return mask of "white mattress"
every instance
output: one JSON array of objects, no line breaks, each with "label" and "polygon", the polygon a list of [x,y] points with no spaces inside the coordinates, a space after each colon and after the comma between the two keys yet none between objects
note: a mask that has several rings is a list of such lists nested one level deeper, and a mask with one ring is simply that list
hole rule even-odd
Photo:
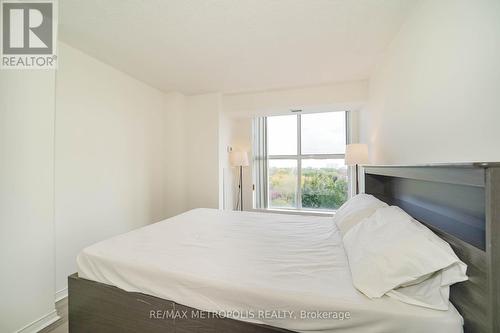
[{"label": "white mattress", "polygon": [[[128,291],[140,292],[166,299],[191,307],[221,314],[232,314],[236,319],[270,325],[300,332],[360,332],[453,333],[462,332],[462,318],[451,304],[449,311],[434,310],[402,303],[388,297],[372,300],[357,291],[352,285],[350,273],[339,230],[330,218],[247,212],[226,212],[209,209],[196,209],[177,216],[98,243],[83,250],[77,258],[79,277],[115,286]],[[350,315],[350,319],[303,318],[304,314],[317,317],[317,310],[323,315],[332,317]],[[262,313],[263,309],[275,311]]]}]

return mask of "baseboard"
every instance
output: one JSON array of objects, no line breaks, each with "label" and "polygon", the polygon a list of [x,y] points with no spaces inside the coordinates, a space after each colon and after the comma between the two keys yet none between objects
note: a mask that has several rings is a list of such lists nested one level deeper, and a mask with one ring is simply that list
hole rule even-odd
[{"label": "baseboard", "polygon": [[64,288],[56,292],[55,297],[55,302],[57,302],[67,297],[68,295],[68,288]]},{"label": "baseboard", "polygon": [[54,310],[42,317],[27,325],[16,332],[17,333],[35,333],[50,325],[60,319],[60,318],[55,309]]}]

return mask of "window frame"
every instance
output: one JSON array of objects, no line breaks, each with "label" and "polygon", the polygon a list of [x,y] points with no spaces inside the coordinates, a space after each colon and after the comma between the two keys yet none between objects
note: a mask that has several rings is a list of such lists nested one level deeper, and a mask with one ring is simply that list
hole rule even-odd
[{"label": "window frame", "polygon": [[[297,160],[297,177],[296,184],[297,188],[296,193],[296,207],[272,207],[270,197],[268,194],[266,208],[271,210],[275,209],[279,210],[304,211],[302,204],[302,190],[301,186],[302,172],[302,160],[307,159],[345,159],[345,154],[302,154],[302,114],[298,112],[295,116],[297,117],[297,155],[267,155],[266,166],[267,174],[269,174],[269,160]],[[351,111],[329,111],[324,113],[335,112],[344,112],[345,118],[346,146],[351,143]],[[337,210],[307,208],[306,211],[323,212],[334,212]],[[348,169],[347,175],[348,179],[348,197],[349,195],[349,190],[351,186],[351,174]],[[266,150],[268,150],[269,136],[268,138],[269,133],[266,121]],[[267,193],[270,193],[270,188],[269,181],[267,178],[266,183],[266,189]],[[308,114],[319,113],[317,112],[304,113]]]}]

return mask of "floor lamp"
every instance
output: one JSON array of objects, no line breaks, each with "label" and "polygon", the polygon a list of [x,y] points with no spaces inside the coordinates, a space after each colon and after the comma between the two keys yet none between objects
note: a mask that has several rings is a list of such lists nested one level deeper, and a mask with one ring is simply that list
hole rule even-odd
[{"label": "floor lamp", "polygon": [[349,144],[346,149],[345,160],[345,164],[349,166],[355,166],[355,194],[359,194],[359,174],[358,165],[368,163],[368,146],[365,144]]},{"label": "floor lamp", "polygon": [[242,178],[242,168],[249,165],[247,152],[243,151],[231,151],[229,157],[231,166],[239,168],[239,174],[238,193],[238,197],[237,201],[236,210],[243,211],[243,201]]}]

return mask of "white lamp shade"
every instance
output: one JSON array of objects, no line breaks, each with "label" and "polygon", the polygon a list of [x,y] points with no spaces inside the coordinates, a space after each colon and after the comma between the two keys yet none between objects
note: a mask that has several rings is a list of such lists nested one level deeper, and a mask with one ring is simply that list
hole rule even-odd
[{"label": "white lamp shade", "polygon": [[369,162],[368,155],[368,146],[365,144],[350,144],[346,146],[345,163],[347,165],[365,164]]},{"label": "white lamp shade", "polygon": [[229,153],[229,158],[231,166],[236,167],[243,166],[247,166],[249,165],[248,156],[247,152],[243,151],[234,151]]}]

